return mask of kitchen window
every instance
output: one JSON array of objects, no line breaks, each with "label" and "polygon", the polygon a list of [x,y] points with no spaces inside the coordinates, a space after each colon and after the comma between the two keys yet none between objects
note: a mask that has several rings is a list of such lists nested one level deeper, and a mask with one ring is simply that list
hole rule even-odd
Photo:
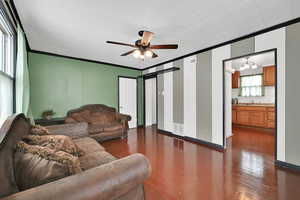
[{"label": "kitchen window", "polygon": [[240,96],[245,97],[258,97],[263,96],[263,91],[262,78],[263,78],[262,74],[257,74],[259,75],[253,75],[241,76],[240,79],[240,85],[241,83],[240,92]]}]

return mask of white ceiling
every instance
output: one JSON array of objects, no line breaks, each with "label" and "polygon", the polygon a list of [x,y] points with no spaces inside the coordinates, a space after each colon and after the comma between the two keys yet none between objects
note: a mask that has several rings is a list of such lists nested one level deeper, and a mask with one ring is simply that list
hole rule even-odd
[{"label": "white ceiling", "polygon": [[[259,67],[263,67],[268,66],[275,65],[275,55],[273,51],[271,52],[265,53],[252,56],[248,57],[250,62],[252,62],[256,63]],[[234,60],[232,60],[232,65],[234,69],[237,69],[244,65],[244,64],[246,61],[246,57],[242,58],[241,58]]]},{"label": "white ceiling", "polygon": [[[138,68],[144,68],[224,42],[296,18],[300,16],[300,0],[294,0],[183,0],[155,0],[149,1],[131,0],[125,1],[107,0],[14,0],[18,12],[30,44],[31,49],[68,56],[106,62]],[[132,43],[138,39],[138,30],[148,30],[156,33],[151,44],[178,43],[180,48],[176,50],[157,50],[158,58],[141,61],[136,59],[131,56],[123,57],[119,55],[130,50],[132,48],[106,44],[106,40],[111,40]]]}]

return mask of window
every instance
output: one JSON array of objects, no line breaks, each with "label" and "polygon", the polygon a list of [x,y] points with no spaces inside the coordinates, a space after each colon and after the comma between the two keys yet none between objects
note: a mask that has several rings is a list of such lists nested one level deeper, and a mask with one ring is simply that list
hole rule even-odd
[{"label": "window", "polygon": [[240,96],[245,97],[252,97],[263,96],[262,76],[261,74],[259,75],[253,75],[245,76],[241,76],[241,87]]},{"label": "window", "polygon": [[7,117],[13,114],[14,100],[14,92],[13,88],[15,80],[14,74],[15,74],[15,59],[16,48],[15,44],[16,36],[14,29],[13,29],[9,19],[6,14],[2,5],[0,5],[0,128]]}]

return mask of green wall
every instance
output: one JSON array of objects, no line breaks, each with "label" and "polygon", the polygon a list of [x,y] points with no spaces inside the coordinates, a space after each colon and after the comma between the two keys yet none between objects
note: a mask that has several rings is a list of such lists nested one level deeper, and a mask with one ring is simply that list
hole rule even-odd
[{"label": "green wall", "polygon": [[[142,71],[110,66],[112,65],[99,64],[60,57],[34,53],[28,53],[29,65],[31,108],[35,119],[40,118],[42,112],[47,109],[53,109],[56,113],[55,117],[61,117],[65,116],[67,111],[81,106],[87,104],[103,104],[117,108],[118,104],[118,76],[127,76],[136,77],[140,75]],[[138,99],[139,106],[138,110],[139,124],[142,124],[143,119],[142,82],[140,80],[138,85],[139,91],[139,101]]]}]

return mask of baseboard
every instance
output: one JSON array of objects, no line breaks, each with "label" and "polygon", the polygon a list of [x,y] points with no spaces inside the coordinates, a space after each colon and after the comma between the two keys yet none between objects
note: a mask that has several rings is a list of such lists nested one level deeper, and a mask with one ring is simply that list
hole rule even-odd
[{"label": "baseboard", "polygon": [[218,151],[222,151],[222,152],[224,151],[224,147],[220,145],[205,141],[199,139],[193,138],[186,136],[180,136],[168,131],[163,130],[159,129],[157,129],[158,133],[159,133],[173,137],[181,139],[187,141],[196,143],[207,147]]},{"label": "baseboard", "polygon": [[209,142],[205,141],[200,139],[188,137],[189,136],[185,136],[185,139],[188,141],[194,142],[205,146],[209,148],[211,148],[218,151],[222,151],[222,152],[226,149],[221,145],[216,144]]},{"label": "baseboard", "polygon": [[171,132],[160,129],[157,129],[158,133],[166,135],[180,139],[184,139],[184,137],[182,136],[177,135]]},{"label": "baseboard", "polygon": [[293,171],[300,172],[300,166],[289,163],[282,161],[276,160],[275,163],[276,166],[281,168],[288,169]]}]

